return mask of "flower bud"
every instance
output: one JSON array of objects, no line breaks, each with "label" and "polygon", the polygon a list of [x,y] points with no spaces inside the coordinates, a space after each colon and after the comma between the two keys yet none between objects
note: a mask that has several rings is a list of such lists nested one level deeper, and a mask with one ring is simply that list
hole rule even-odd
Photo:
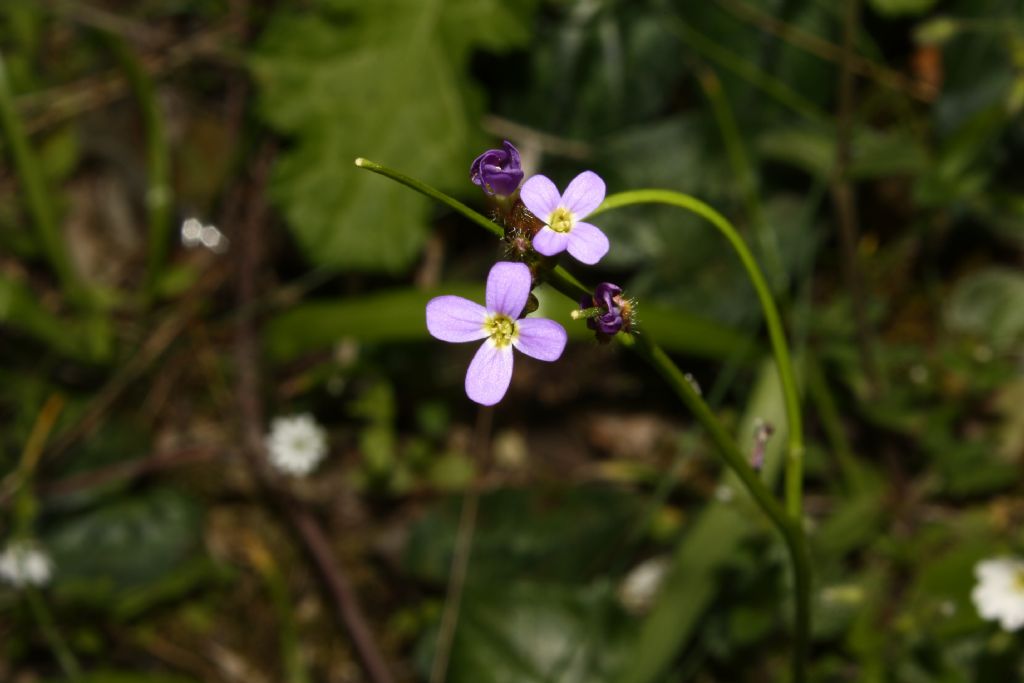
[{"label": "flower bud", "polygon": [[596,288],[593,296],[585,296],[581,298],[580,304],[583,315],[577,317],[587,317],[587,327],[597,332],[599,340],[606,341],[620,331],[631,332],[634,302],[622,296],[622,289],[617,285],[610,283],[601,283]]},{"label": "flower bud", "polygon": [[491,149],[478,156],[471,165],[471,181],[482,188],[487,195],[507,196],[512,195],[518,188],[524,176],[519,152],[507,139],[503,143],[503,149]]}]

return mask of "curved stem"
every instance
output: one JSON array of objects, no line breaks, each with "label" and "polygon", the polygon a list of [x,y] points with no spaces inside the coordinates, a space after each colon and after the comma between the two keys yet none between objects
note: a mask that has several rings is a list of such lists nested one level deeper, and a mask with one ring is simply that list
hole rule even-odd
[{"label": "curved stem", "polygon": [[663,378],[706,430],[728,466],[739,478],[751,496],[781,534],[792,562],[795,600],[794,605],[795,626],[794,631],[795,642],[792,659],[793,683],[805,682],[805,667],[809,650],[810,624],[810,590],[811,572],[810,557],[804,532],[799,519],[790,517],[771,493],[722,425],[678,367],[665,352],[645,335],[637,335],[632,346]]},{"label": "curved stem", "polygon": [[802,419],[799,396],[784,330],[781,319],[766,281],[751,252],[733,225],[723,216],[704,202],[685,194],[667,190],[636,190],[609,195],[591,216],[608,210],[637,204],[654,203],[671,205],[691,212],[707,220],[724,235],[736,252],[746,271],[761,303],[783,391],[788,424],[785,487],[786,508],[792,519],[799,521],[802,514],[802,475],[804,453]]},{"label": "curved stem", "polygon": [[[811,569],[809,553],[800,517],[800,486],[803,445],[799,405],[789,356],[779,316],[764,279],[751,254],[735,229],[727,220],[703,202],[676,192],[655,190],[618,193],[607,198],[597,212],[632,204],[649,202],[666,203],[690,210],[712,222],[733,244],[749,273],[764,309],[784,391],[789,425],[790,466],[787,470],[787,498],[789,514],[778,502],[751,466],[735,442],[669,356],[647,336],[617,335],[617,339],[637,352],[658,372],[708,432],[725,462],[735,473],[783,538],[792,561],[794,582],[795,640],[792,661],[794,683],[804,683],[810,631],[810,591]],[[354,163],[358,166],[390,178],[445,204],[491,232],[501,236],[501,229],[482,215],[455,199],[423,183],[391,169],[361,158]],[[562,267],[557,267],[548,274],[548,284],[575,302],[588,290]],[[790,481],[794,476],[796,484],[792,498]],[[791,501],[796,500],[795,511]]]}]

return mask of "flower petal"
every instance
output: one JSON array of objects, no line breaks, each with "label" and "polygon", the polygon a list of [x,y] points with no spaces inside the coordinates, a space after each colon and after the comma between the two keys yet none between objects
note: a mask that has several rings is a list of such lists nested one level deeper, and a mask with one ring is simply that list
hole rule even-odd
[{"label": "flower petal", "polygon": [[546,256],[553,256],[565,250],[569,242],[569,235],[572,233],[559,233],[545,226],[533,237],[532,244],[534,249],[539,253]]},{"label": "flower petal", "polygon": [[429,333],[435,338],[449,342],[465,342],[479,340],[488,336],[483,326],[487,311],[483,306],[459,296],[447,295],[432,298],[426,306],[426,323]]},{"label": "flower petal", "polygon": [[543,175],[535,175],[526,180],[520,190],[520,197],[527,209],[541,220],[546,222],[551,214],[559,205],[561,201],[561,196],[556,186],[550,179]]},{"label": "flower petal", "polygon": [[485,299],[487,311],[491,313],[502,313],[514,319],[518,318],[525,306],[531,289],[532,279],[529,268],[525,264],[516,262],[498,262],[490,270],[487,281]]},{"label": "flower petal", "polygon": [[591,171],[584,171],[575,177],[570,183],[561,199],[561,204],[571,211],[576,219],[582,219],[594,211],[604,199],[606,194],[606,186],[604,181],[595,173]]},{"label": "flower petal", "polygon": [[513,341],[515,348],[527,355],[543,361],[553,361],[558,359],[564,350],[567,340],[566,330],[558,323],[549,319],[537,318],[526,318],[518,321],[519,331],[518,338]]},{"label": "flower petal", "polygon": [[609,241],[605,234],[595,226],[585,222],[577,222],[568,234],[568,240],[567,249],[572,256],[584,264],[592,265],[598,262],[609,251]]},{"label": "flower petal", "polygon": [[470,399],[482,405],[493,405],[499,402],[505,394],[510,383],[513,367],[513,355],[512,346],[497,347],[491,340],[487,340],[476,353],[468,369],[465,381],[465,390]]}]

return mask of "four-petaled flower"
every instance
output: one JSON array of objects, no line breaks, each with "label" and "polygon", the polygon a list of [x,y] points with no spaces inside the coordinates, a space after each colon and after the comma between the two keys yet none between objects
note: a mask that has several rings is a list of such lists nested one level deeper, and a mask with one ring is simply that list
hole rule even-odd
[{"label": "four-petaled flower", "polygon": [[524,175],[519,152],[507,139],[503,144],[503,149],[491,149],[478,156],[471,165],[471,181],[482,188],[487,194],[505,196],[513,194],[518,187]]},{"label": "four-petaled flower", "polygon": [[465,390],[470,399],[482,405],[494,405],[504,397],[510,383],[513,367],[513,347],[531,357],[545,361],[557,361],[565,348],[567,337],[565,329],[553,320],[535,318],[520,318],[531,290],[531,276],[529,268],[524,263],[498,262],[491,268],[486,282],[485,307],[461,297],[449,295],[437,297],[428,302],[426,309],[426,324],[431,336],[449,342],[465,342],[485,340],[470,363],[465,380]]},{"label": "four-petaled flower", "polygon": [[542,175],[531,176],[522,186],[520,197],[527,209],[546,224],[533,238],[533,247],[539,253],[546,256],[553,256],[566,250],[580,262],[590,265],[597,263],[609,250],[609,240],[599,228],[581,220],[596,209],[604,199],[606,189],[604,181],[594,172],[584,171],[572,180],[563,194],[559,194],[557,187],[550,179]]}]

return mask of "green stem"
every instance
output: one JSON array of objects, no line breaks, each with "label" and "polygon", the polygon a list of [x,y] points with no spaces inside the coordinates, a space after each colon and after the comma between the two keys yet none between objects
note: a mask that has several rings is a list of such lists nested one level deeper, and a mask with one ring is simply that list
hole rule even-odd
[{"label": "green stem", "polygon": [[32,586],[27,586],[23,589],[31,611],[47,642],[65,675],[70,680],[75,681],[81,678],[81,669],[75,656],[60,633],[52,616],[41,594]]},{"label": "green stem", "polygon": [[53,209],[55,203],[50,196],[46,179],[37,156],[32,148],[16,109],[13,96],[8,79],[3,55],[0,53],[0,129],[8,143],[14,167],[20,182],[28,210],[36,230],[39,244],[57,276],[66,295],[79,303],[87,303],[89,299],[72,265],[59,231],[58,222]]},{"label": "green stem", "polygon": [[[363,158],[358,158],[354,161],[356,166],[387,177],[415,190],[449,207],[496,236],[503,239],[504,231],[492,221],[463,203],[415,179],[389,168]],[[548,275],[548,280],[555,288],[572,297],[577,302],[581,297],[591,293],[585,286],[561,266],[556,266]]]},{"label": "green stem", "polygon": [[504,237],[504,231],[492,221],[461,202],[415,179],[389,168],[363,158],[357,158],[354,162],[356,166],[390,178],[396,181],[446,205],[491,233],[500,238]]},{"label": "green stem", "polygon": [[679,368],[664,351],[645,335],[637,335],[633,349],[652,365],[706,430],[727,464],[739,478],[754,500],[782,535],[793,565],[794,590],[795,644],[792,661],[794,683],[802,683],[805,679],[805,669],[809,648],[810,624],[810,591],[811,569],[809,553],[805,535],[800,521],[789,516],[765,485],[731,437]]},{"label": "green stem", "polygon": [[[692,211],[712,222],[733,244],[749,273],[764,309],[786,400],[790,451],[787,472],[787,501],[790,505],[789,515],[780,505],[747,461],[744,455],[671,358],[647,336],[617,335],[617,339],[637,352],[660,374],[708,432],[727,465],[733,470],[783,538],[793,565],[795,601],[795,643],[792,661],[794,683],[804,683],[810,631],[810,590],[811,570],[809,554],[800,514],[800,483],[803,447],[799,404],[791,365],[780,318],[763,277],[752,256],[733,226],[722,216],[699,200],[675,192],[659,190],[643,190],[609,196],[596,212],[637,203],[653,202],[670,204]],[[356,165],[397,181],[450,207],[492,233],[502,237],[503,232],[497,225],[459,201],[423,183],[384,166],[359,158]],[[589,291],[562,267],[557,267],[548,274],[548,284],[575,302]],[[797,482],[795,487],[789,486],[792,478]],[[795,512],[791,504],[794,499],[796,503]],[[792,487],[796,495],[789,496]]]},{"label": "green stem", "polygon": [[802,420],[799,396],[782,322],[770,290],[753,256],[735,227],[719,213],[704,202],[685,194],[667,190],[637,190],[610,195],[592,215],[608,210],[637,204],[652,203],[668,204],[691,212],[707,220],[724,235],[736,252],[754,287],[762,307],[783,391],[788,425],[787,436],[788,450],[786,463],[785,494],[787,511],[794,520],[800,520],[802,513],[802,476],[804,447]]},{"label": "green stem", "polygon": [[111,49],[122,66],[131,88],[142,110],[146,148],[147,186],[145,199],[148,210],[148,227],[147,294],[152,296],[167,254],[171,227],[171,166],[168,140],[156,96],[156,91],[153,81],[124,41],[110,34],[108,39]]}]

